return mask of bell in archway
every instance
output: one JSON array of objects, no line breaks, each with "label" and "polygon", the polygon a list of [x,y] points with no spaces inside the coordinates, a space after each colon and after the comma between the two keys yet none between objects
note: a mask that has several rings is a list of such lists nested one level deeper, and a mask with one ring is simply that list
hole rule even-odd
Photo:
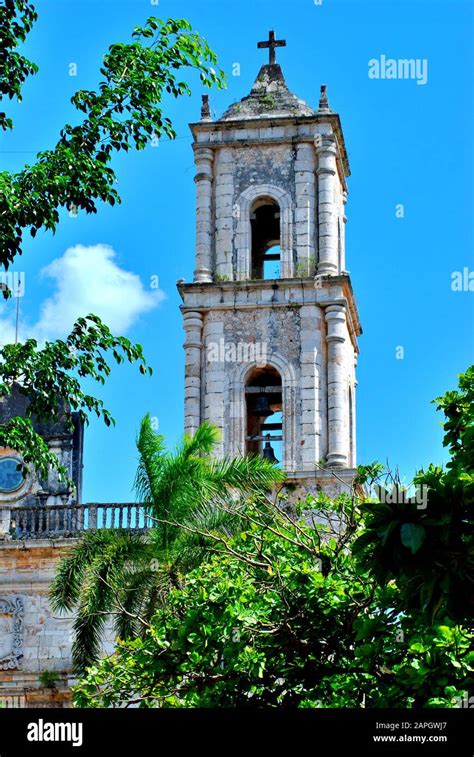
[{"label": "bell in archway", "polygon": [[252,414],[261,417],[267,417],[273,414],[273,412],[271,409],[268,397],[262,394],[263,395],[258,396],[256,401],[254,411],[253,409]]},{"label": "bell in archway", "polygon": [[275,455],[272,447],[270,441],[270,435],[268,434],[266,438],[267,439],[265,443],[264,449],[262,455],[263,458],[268,461],[275,464],[279,462]]}]

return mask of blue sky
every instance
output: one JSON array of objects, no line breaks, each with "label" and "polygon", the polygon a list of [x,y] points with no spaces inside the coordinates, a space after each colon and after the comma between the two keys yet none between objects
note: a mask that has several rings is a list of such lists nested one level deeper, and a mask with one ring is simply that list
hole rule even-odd
[{"label": "blue sky", "polygon": [[[0,137],[0,168],[18,170],[39,151],[53,145],[63,124],[78,117],[68,100],[76,90],[97,85],[101,57],[110,43],[128,40],[131,29],[151,15],[187,18],[209,41],[229,75],[227,92],[211,92],[212,107],[218,117],[230,103],[247,94],[267,54],[255,46],[272,29],[289,44],[277,53],[290,89],[315,107],[322,82],[327,84],[331,107],[340,113],[352,170],[349,189],[346,256],[364,328],[358,372],[358,462],[387,459],[408,477],[423,464],[446,461],[439,418],[429,400],[456,385],[456,377],[474,360],[474,291],[451,291],[451,273],[473,268],[473,52],[473,7],[470,0],[430,0],[359,2],[296,0],[243,0],[239,2],[159,0],[36,0],[40,18],[25,49],[41,70],[25,86],[23,103],[9,108],[15,122],[14,132]],[[84,501],[129,501],[136,464],[134,441],[140,418],[149,410],[172,445],[180,438],[183,421],[183,335],[175,282],[181,276],[191,281],[194,264],[194,173],[189,122],[199,118],[201,87],[194,76],[192,97],[166,103],[179,138],[115,160],[122,206],[100,208],[97,216],[64,217],[55,236],[43,232],[25,244],[23,256],[12,269],[26,273],[26,293],[21,302],[23,330],[61,329],[57,316],[63,307],[80,310],[115,285],[123,285],[123,305],[112,302],[112,319],[134,340],[142,343],[155,375],[149,380],[128,366],[115,369],[106,387],[98,390],[117,421],[115,430],[93,422],[86,433]],[[420,86],[413,80],[373,80],[368,77],[368,60],[382,56],[428,60],[428,82]],[[89,270],[82,273],[81,290],[71,291],[76,253],[66,251],[79,245],[96,247]],[[0,327],[9,328],[12,303],[0,310]],[[151,276],[159,276],[160,292],[149,289]],[[396,204],[404,205],[404,218],[396,218]],[[231,76],[233,63],[240,63],[240,76]],[[77,64],[77,76],[69,76],[71,62]],[[396,359],[396,349],[404,347],[404,360]]]}]

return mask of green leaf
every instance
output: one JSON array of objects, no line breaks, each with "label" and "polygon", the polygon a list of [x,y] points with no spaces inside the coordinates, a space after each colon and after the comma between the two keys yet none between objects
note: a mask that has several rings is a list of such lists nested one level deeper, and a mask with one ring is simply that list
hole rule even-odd
[{"label": "green leaf", "polygon": [[402,544],[406,547],[411,550],[412,554],[414,554],[420,549],[426,538],[426,532],[423,526],[411,523],[404,523],[401,527],[400,531]]}]

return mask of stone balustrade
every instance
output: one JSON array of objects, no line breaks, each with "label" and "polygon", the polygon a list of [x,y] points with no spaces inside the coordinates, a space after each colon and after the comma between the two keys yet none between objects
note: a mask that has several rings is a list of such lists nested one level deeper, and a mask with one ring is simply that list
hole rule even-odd
[{"label": "stone balustrade", "polygon": [[113,504],[89,503],[87,504],[68,504],[41,506],[32,506],[0,507],[0,538],[16,540],[29,539],[53,539],[76,538],[86,531],[105,528],[110,529],[125,529],[131,531],[146,531],[152,523],[147,516],[143,507],[134,503],[121,503]]}]

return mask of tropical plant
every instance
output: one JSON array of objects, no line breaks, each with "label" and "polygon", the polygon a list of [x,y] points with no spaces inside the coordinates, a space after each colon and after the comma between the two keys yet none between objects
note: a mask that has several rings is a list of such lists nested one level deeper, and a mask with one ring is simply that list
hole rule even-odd
[{"label": "tropical plant", "polygon": [[[283,498],[264,497],[257,504],[249,502],[243,514],[227,503],[220,506],[243,519],[240,531],[226,539],[197,528],[196,533],[213,541],[216,554],[189,574],[182,585],[171,590],[166,607],[158,608],[145,633],[134,640],[119,642],[115,653],[90,668],[74,690],[75,705],[91,707],[137,705],[144,707],[173,706],[399,707],[404,708],[465,706],[474,687],[474,632],[469,604],[472,600],[472,493],[473,373],[471,368],[460,379],[460,391],[447,393],[436,401],[446,414],[445,440],[452,457],[445,471],[432,466],[416,478],[429,483],[426,508],[401,497],[372,499],[359,489],[362,483],[368,490],[383,474],[381,465],[361,466],[351,496],[308,498],[294,511]],[[422,527],[424,538],[419,540],[417,530],[404,525]]]},{"label": "tropical plant", "polygon": [[[107,618],[112,618],[115,631],[121,639],[133,638],[147,629],[151,618],[157,610],[165,605],[171,590],[182,586],[185,575],[212,554],[213,542],[223,540],[240,526],[246,497],[264,492],[284,479],[284,473],[262,458],[254,456],[218,459],[212,456],[218,439],[218,430],[207,422],[201,425],[192,437],[187,436],[173,453],[167,452],[163,436],[153,430],[151,420],[148,414],[142,421],[137,441],[139,461],[135,484],[136,493],[150,527],[146,534],[104,529],[87,533],[77,546],[60,563],[51,588],[51,600],[54,611],[77,611],[74,624],[73,661],[76,669],[81,670],[100,655]],[[222,505],[232,501],[232,509]]]},{"label": "tropical plant", "polygon": [[[393,581],[382,587],[362,569],[343,545],[344,536],[332,537],[319,523],[294,522],[282,506],[268,502],[268,513],[262,512],[262,503],[248,506],[243,516],[245,525],[239,533],[216,546],[219,553],[190,572],[182,586],[171,591],[167,605],[158,609],[146,632],[134,640],[119,642],[115,653],[90,667],[74,691],[74,703],[82,708],[138,705],[144,707],[419,707],[454,706],[474,680],[473,632],[448,622],[432,625],[418,613],[400,614],[396,608],[400,591]],[[337,516],[353,507],[344,496],[334,503],[322,498],[305,504],[329,509]]]},{"label": "tropical plant", "polygon": [[474,614],[474,367],[470,367],[459,379],[459,390],[449,391],[434,401],[446,416],[444,446],[448,448],[451,457],[444,470],[440,466],[431,465],[417,474],[413,482],[424,494],[422,506],[419,499],[397,496],[386,496],[378,504],[366,503],[363,507],[366,517],[366,529],[354,545],[354,551],[360,562],[381,584],[395,579],[402,592],[400,598],[401,606],[419,609],[434,619],[447,616],[454,622],[470,621]]},{"label": "tropical plant", "polygon": [[55,689],[60,677],[58,672],[53,670],[45,670],[40,673],[39,678],[40,683],[44,688]]}]

